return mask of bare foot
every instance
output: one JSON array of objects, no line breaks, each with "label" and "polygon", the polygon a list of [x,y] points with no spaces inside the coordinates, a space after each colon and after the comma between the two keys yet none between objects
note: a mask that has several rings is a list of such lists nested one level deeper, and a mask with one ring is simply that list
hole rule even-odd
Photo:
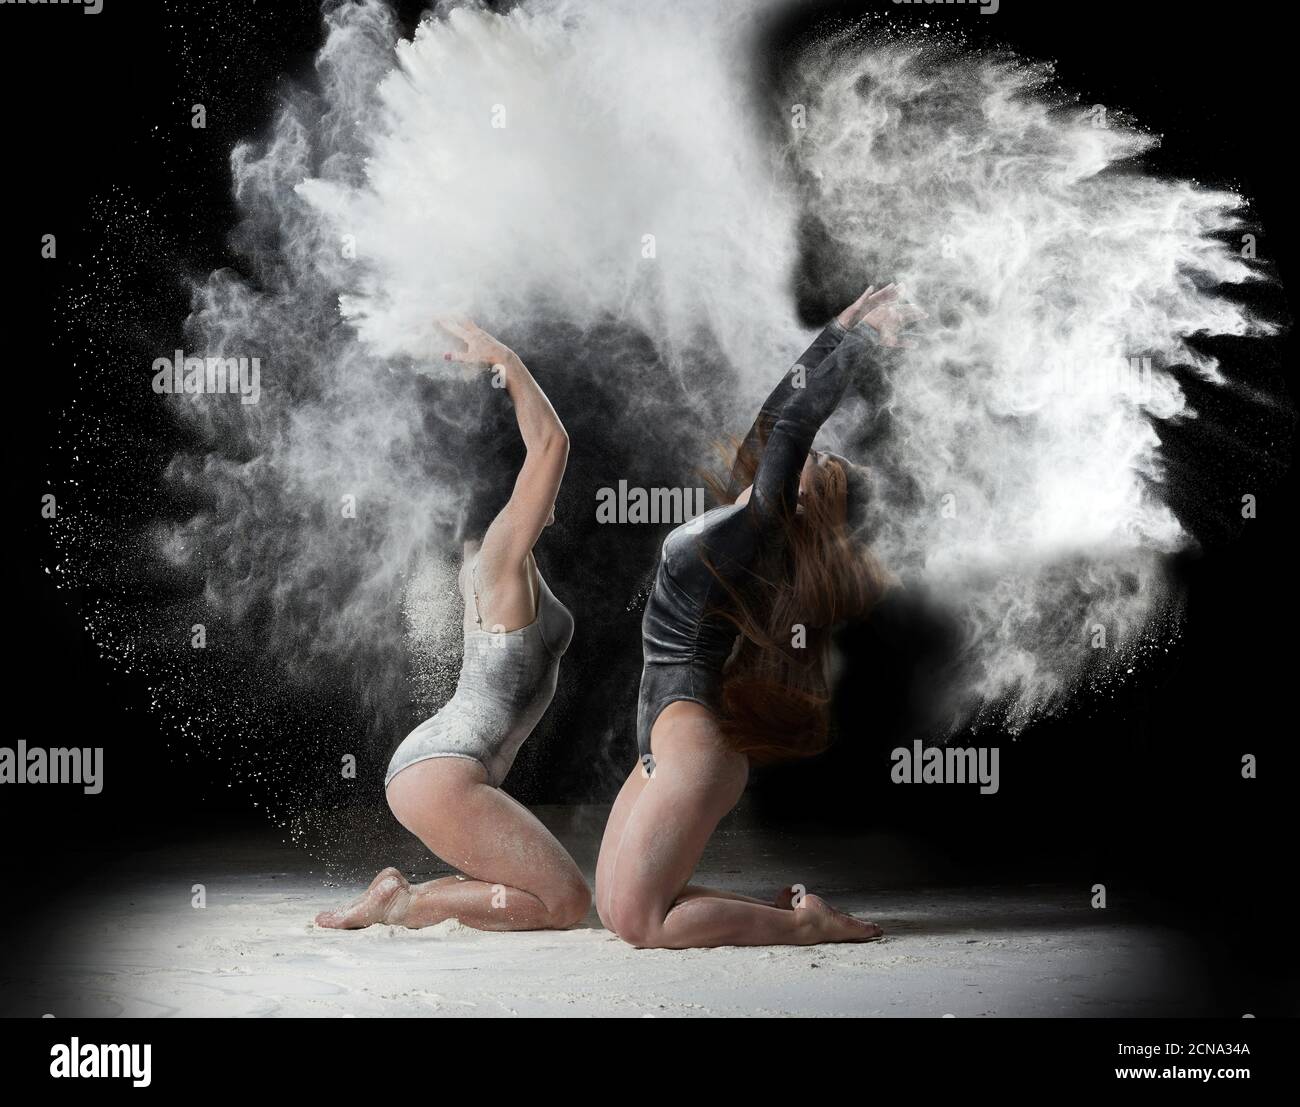
[{"label": "bare foot", "polygon": [[390,921],[390,916],[407,900],[410,886],[405,877],[395,867],[387,867],[379,872],[364,893],[347,906],[318,914],[314,920],[318,926],[336,929],[355,929],[367,927],[376,923]]},{"label": "bare foot", "polygon": [[815,936],[814,943],[829,942],[865,942],[881,938],[884,932],[879,926],[833,908],[817,895],[805,894],[797,910],[810,912],[807,921]]}]

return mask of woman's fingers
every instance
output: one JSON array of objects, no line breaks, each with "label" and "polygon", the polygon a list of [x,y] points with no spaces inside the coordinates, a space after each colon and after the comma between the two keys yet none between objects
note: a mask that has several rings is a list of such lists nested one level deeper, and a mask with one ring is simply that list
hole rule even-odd
[{"label": "woman's fingers", "polygon": [[459,319],[451,317],[438,317],[437,322],[442,329],[459,338],[465,341],[467,337],[463,321]]},{"label": "woman's fingers", "polygon": [[909,324],[928,318],[928,313],[915,305],[905,302],[903,289],[894,281],[879,288],[871,284],[856,302],[837,317],[843,325],[865,319],[878,331],[886,345],[912,349],[915,343],[898,338],[899,332]]},{"label": "woman's fingers", "polygon": [[858,298],[852,306],[856,309],[866,304],[875,291],[874,284],[869,286]]},{"label": "woman's fingers", "polygon": [[877,292],[876,286],[872,284],[854,301],[836,317],[839,322],[846,327],[850,327],[860,320],[871,310],[874,297]]},{"label": "woman's fingers", "polygon": [[438,325],[451,334],[470,344],[474,339],[486,337],[485,332],[467,317],[459,316],[448,316],[437,319]]},{"label": "woman's fingers", "polygon": [[483,346],[485,341],[490,341],[490,337],[468,317],[445,316],[438,319],[438,325],[450,334],[464,342],[467,348],[462,351],[448,351],[443,354],[445,360],[468,365],[479,365],[485,361]]}]

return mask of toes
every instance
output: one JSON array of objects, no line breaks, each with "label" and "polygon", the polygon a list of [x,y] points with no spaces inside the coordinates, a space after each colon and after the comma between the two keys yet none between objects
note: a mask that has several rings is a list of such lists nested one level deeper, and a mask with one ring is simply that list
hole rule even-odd
[{"label": "toes", "polygon": [[864,935],[867,940],[872,940],[883,936],[884,932],[882,928],[876,924],[862,920],[855,920],[862,929]]}]

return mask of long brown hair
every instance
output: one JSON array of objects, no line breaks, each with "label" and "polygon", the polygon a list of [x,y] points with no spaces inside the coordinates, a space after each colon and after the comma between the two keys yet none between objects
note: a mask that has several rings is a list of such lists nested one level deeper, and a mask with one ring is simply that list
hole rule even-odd
[{"label": "long brown hair", "polygon": [[[849,477],[835,459],[815,467],[800,500],[801,514],[788,507],[781,520],[785,540],[760,559],[741,586],[731,586],[711,567],[733,602],[716,613],[736,626],[740,643],[723,675],[721,728],[730,746],[760,765],[811,756],[824,750],[830,743],[830,690],[827,677],[832,627],[842,622],[865,618],[883,591],[886,577],[864,544],[854,539],[849,530]],[[761,454],[761,440],[720,442],[717,449],[724,459],[734,457],[726,479],[710,472],[702,477],[719,502],[732,503],[737,491],[752,484]]]}]

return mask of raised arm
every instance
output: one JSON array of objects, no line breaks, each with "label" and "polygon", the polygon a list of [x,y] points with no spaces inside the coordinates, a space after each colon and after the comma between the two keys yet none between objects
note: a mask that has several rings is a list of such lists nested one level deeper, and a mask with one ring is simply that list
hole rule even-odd
[{"label": "raised arm", "polygon": [[442,325],[467,343],[465,352],[446,354],[447,359],[483,367],[502,374],[504,387],[513,405],[526,454],[509,501],[486,530],[478,556],[480,564],[488,575],[499,565],[518,565],[531,550],[550,517],[566,467],[569,445],[567,433],[548,399],[517,354],[472,323],[443,320]]},{"label": "raised arm", "polygon": [[812,369],[795,368],[796,382],[802,378],[802,387],[793,387],[770,432],[755,476],[749,504],[750,511],[761,518],[774,519],[783,511],[793,511],[797,503],[800,475],[818,431],[839,404],[851,377],[854,365],[868,356],[878,343],[874,330],[867,323],[860,323],[845,333],[837,346]]},{"label": "raised arm", "polygon": [[899,303],[900,294],[897,285],[891,283],[878,290],[871,285],[823,329],[780,381],[764,403],[739,452],[730,477],[729,490],[732,500],[743,490],[741,459],[762,453],[767,439],[785,407],[797,394],[806,374],[836,349],[850,329],[865,319],[881,337],[881,344],[888,347],[907,345],[898,338],[898,333],[908,322],[925,317],[925,313],[909,305]]},{"label": "raised arm", "polygon": [[811,369],[818,365],[822,359],[834,350],[847,332],[846,326],[837,318],[825,327],[782,378],[764,402],[739,451],[729,479],[729,496],[734,500],[744,488],[741,459],[757,454],[761,456],[765,444],[782,410],[796,392],[795,382],[799,379],[800,369]]},{"label": "raised arm", "polygon": [[[897,286],[890,284],[879,290],[870,287],[834,320],[783,380],[774,394],[780,406],[767,417],[774,417],[758,467],[750,500],[750,511],[762,518],[774,518],[783,510],[793,510],[797,502],[800,474],[818,430],[839,404],[856,364],[870,364],[881,369],[893,349],[911,345],[899,336],[904,326],[927,315],[914,305],[902,303]],[[812,368],[805,363],[806,357],[830,346],[830,351]]]}]

